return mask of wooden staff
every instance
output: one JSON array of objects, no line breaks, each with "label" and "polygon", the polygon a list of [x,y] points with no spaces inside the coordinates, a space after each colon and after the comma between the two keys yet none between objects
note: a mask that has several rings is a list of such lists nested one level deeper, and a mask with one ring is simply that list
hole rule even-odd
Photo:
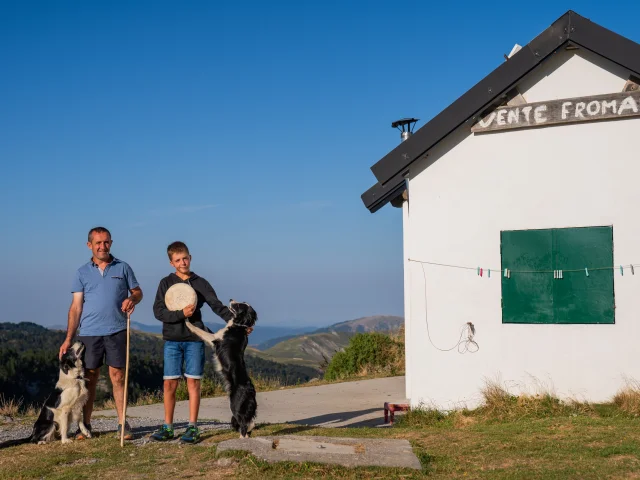
[{"label": "wooden staff", "polygon": [[125,380],[124,390],[123,413],[121,433],[121,440],[120,438],[121,447],[124,447],[124,439],[126,419],[127,400],[128,388],[129,357],[130,343],[130,315],[128,312],[127,317],[127,330],[126,353]]}]

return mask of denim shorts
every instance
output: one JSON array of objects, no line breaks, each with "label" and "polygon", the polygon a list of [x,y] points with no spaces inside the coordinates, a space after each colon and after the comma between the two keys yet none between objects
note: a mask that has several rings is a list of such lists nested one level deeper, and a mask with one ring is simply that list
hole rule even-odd
[{"label": "denim shorts", "polygon": [[187,342],[165,341],[164,346],[164,379],[179,379],[183,375],[188,378],[201,379],[204,373],[205,357],[205,347],[203,342]]}]

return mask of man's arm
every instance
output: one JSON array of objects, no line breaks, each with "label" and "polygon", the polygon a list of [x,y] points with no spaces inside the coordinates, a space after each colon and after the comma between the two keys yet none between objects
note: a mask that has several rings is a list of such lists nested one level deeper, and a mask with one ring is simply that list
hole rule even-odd
[{"label": "man's arm", "polygon": [[143,294],[138,282],[133,271],[129,265],[125,263],[124,274],[131,294],[128,298],[123,301],[121,308],[122,311],[130,315],[135,310],[135,306],[142,300]]},{"label": "man's arm", "polygon": [[83,292],[73,292],[72,302],[68,314],[68,320],[67,335],[65,340],[61,346],[59,352],[59,357],[60,359],[70,346],[78,328],[83,308]]},{"label": "man's arm", "polygon": [[135,310],[135,306],[142,300],[143,294],[140,286],[130,289],[131,294],[128,298],[124,300],[121,308],[123,312],[130,314]]}]

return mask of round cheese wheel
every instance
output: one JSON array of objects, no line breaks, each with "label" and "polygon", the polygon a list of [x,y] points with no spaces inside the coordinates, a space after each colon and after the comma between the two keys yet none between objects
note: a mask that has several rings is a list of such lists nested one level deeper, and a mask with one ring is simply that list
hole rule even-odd
[{"label": "round cheese wheel", "polygon": [[167,291],[165,295],[165,304],[170,311],[175,311],[184,309],[186,306],[196,304],[197,300],[197,295],[194,289],[188,283],[178,283],[171,286]]}]

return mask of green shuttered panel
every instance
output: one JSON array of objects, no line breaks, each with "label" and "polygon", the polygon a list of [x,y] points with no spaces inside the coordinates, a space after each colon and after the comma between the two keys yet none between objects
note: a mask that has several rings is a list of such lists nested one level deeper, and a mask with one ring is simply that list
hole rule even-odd
[{"label": "green shuttered panel", "polygon": [[[614,324],[613,261],[613,236],[612,227],[584,227],[557,229],[510,231],[501,231],[502,269],[508,268],[513,271],[511,278],[502,277],[502,301],[503,323],[519,323],[604,324]],[[553,270],[563,270],[563,279],[554,279]],[[591,267],[587,277],[584,267]],[[546,273],[525,273],[542,271]],[[608,267],[599,271],[598,267]]]}]

